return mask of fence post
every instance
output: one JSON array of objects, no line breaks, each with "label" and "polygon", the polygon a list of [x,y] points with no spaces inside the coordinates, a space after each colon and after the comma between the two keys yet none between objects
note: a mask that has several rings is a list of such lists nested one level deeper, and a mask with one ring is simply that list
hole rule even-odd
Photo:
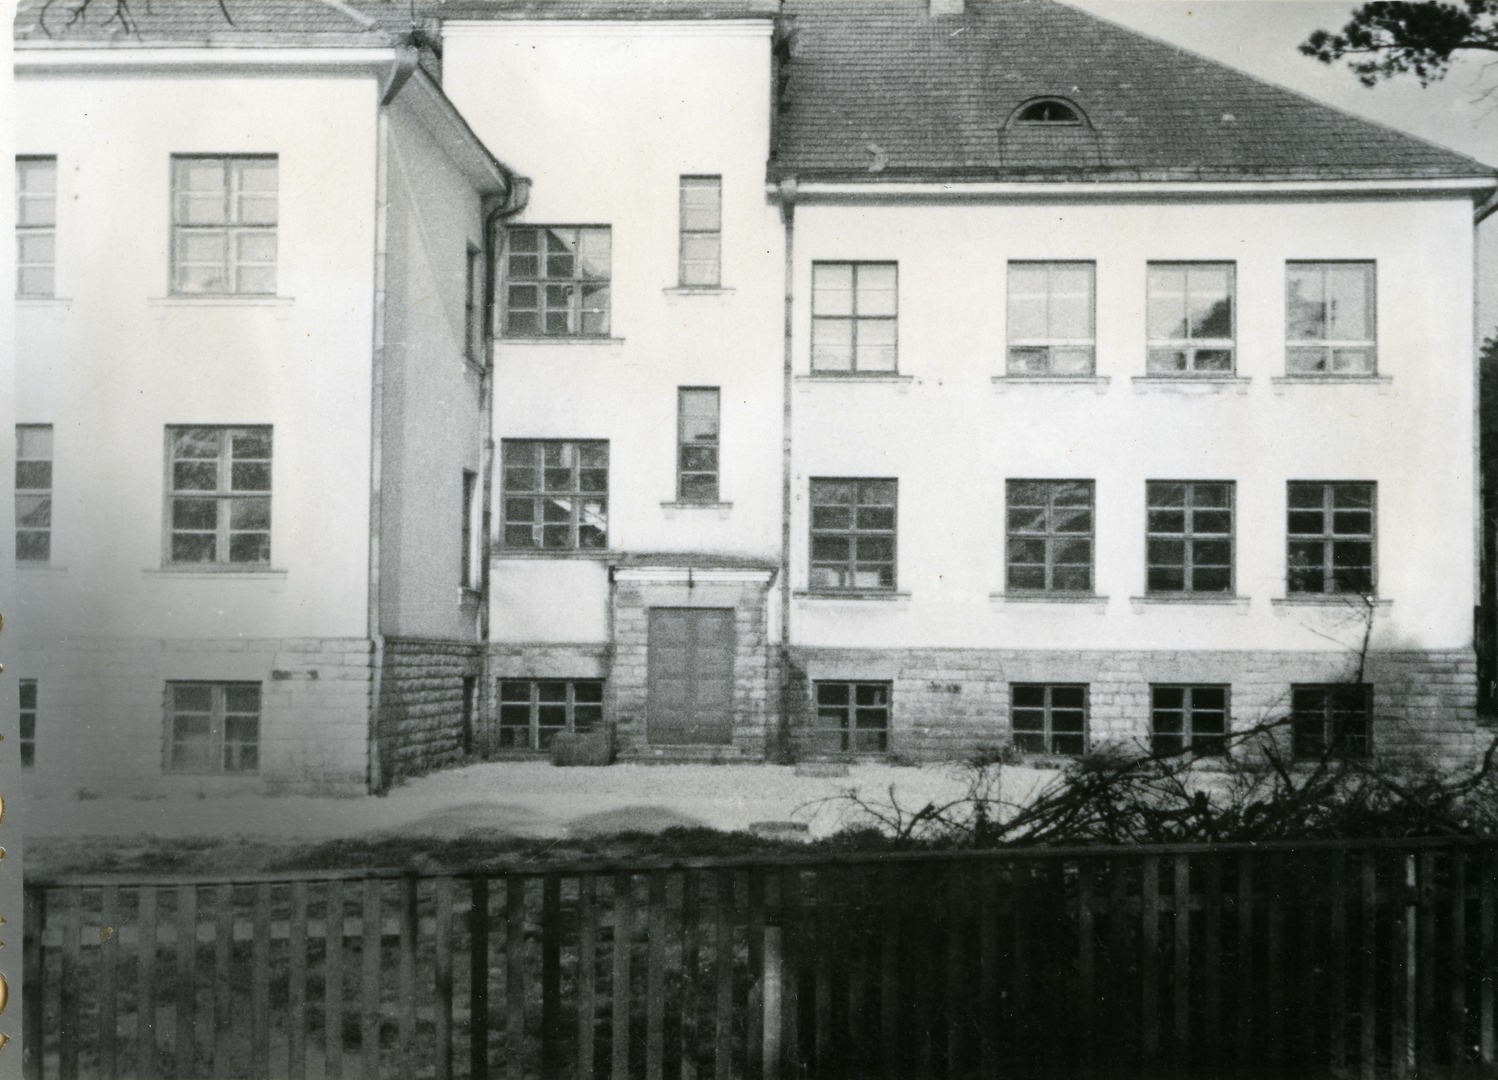
[{"label": "fence post", "polygon": [[470,1033],[470,1074],[473,1080],[488,1080],[488,1046],[489,1024],[488,1012],[489,948],[489,880],[482,876],[475,876],[471,882],[470,937],[470,994],[469,1011]]},{"label": "fence post", "polygon": [[46,891],[41,888],[29,888],[24,891],[22,1026],[23,1074],[28,1080],[43,1080],[45,1053],[44,1037],[45,983],[43,977],[44,948],[43,937],[46,919]]},{"label": "fence post", "polygon": [[777,926],[766,926],[763,932],[762,1029],[763,1036],[762,1055],[764,1080],[780,1080],[782,1048],[781,1043],[782,964],[781,945],[781,929]]}]

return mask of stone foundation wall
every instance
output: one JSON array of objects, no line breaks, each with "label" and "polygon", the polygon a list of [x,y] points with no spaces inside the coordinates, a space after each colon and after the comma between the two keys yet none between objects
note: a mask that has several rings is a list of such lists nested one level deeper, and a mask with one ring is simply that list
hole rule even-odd
[{"label": "stone foundation wall", "polygon": [[444,767],[458,765],[483,750],[484,694],[477,684],[470,730],[464,724],[464,678],[481,679],[483,647],[476,643],[399,639],[386,639],[381,679],[379,742],[382,787]]},{"label": "stone foundation wall", "polygon": [[[1150,685],[1164,683],[1228,684],[1232,722],[1238,727],[1267,722],[1288,715],[1291,684],[1357,681],[1357,664],[1344,650],[1324,653],[1245,651],[1064,652],[1044,650],[850,649],[792,647],[788,677],[792,744],[798,754],[813,753],[813,682],[824,679],[892,682],[890,754],[918,760],[953,758],[1010,742],[1010,685],[1017,683],[1080,683],[1089,686],[1089,744],[1093,749],[1112,742],[1142,746],[1149,735]],[[1417,759],[1432,764],[1470,763],[1484,743],[1476,723],[1476,660],[1471,650],[1437,652],[1388,652],[1370,654],[1362,680],[1374,685],[1374,749],[1382,759]]]},{"label": "stone foundation wall", "polygon": [[[27,788],[50,793],[150,795],[176,793],[229,794],[238,792],[356,795],[367,791],[369,721],[373,683],[373,647],[369,639],[129,639],[70,637],[64,640],[30,639],[3,681],[14,687],[13,677],[38,680],[36,764],[24,777]],[[254,774],[183,774],[167,772],[166,685],[167,681],[252,682],[260,684],[259,768]]]}]

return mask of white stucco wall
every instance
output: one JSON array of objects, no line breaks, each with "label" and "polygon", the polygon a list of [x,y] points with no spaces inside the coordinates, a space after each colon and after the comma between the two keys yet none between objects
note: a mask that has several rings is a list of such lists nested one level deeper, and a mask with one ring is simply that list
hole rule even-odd
[{"label": "white stucco wall", "polygon": [[[763,179],[769,137],[770,23],[446,23],[443,86],[482,139],[505,150],[509,164],[534,181],[530,204],[516,224],[609,225],[612,231],[612,340],[531,342],[499,338],[496,350],[495,438],[608,439],[611,457],[609,547],[614,552],[715,552],[774,559],[779,546],[783,255],[779,213],[765,198]],[[493,562],[491,631],[495,641],[605,641],[607,580],[600,568],[538,566],[536,559],[506,559],[501,551]],[[675,493],[677,387],[721,387],[721,499],[732,508],[671,508]],[[722,291],[677,293],[679,177],[704,174],[722,176]]]},{"label": "white stucco wall", "polygon": [[[1285,500],[1288,480],[1358,480],[1378,483],[1377,576],[1381,599],[1376,645],[1414,650],[1468,646],[1475,598],[1471,202],[1458,197],[1407,200],[976,203],[826,205],[806,201],[797,209],[792,583],[806,589],[810,477],[896,477],[898,484],[898,601],[853,601],[803,597],[794,601],[792,640],[806,645],[1208,649],[1325,649],[1324,632],[1343,637],[1360,630],[1355,612],[1271,605],[1285,594]],[[1145,481],[1153,479],[1235,480],[1237,591],[1248,603],[1234,606],[1142,605]],[[1096,588],[1107,606],[1007,603],[990,597],[1004,590],[1004,483],[1007,478],[1093,479],[1096,483]],[[1136,382],[1144,373],[1146,263],[1152,260],[1234,261],[1237,268],[1237,386],[1168,389]],[[1007,261],[1096,260],[1098,373],[1106,387],[992,383],[1005,369]],[[1388,381],[1284,385],[1285,260],[1353,260],[1377,261],[1378,370]],[[899,381],[851,383],[810,379],[810,276],[815,260],[896,260],[899,270]]]}]

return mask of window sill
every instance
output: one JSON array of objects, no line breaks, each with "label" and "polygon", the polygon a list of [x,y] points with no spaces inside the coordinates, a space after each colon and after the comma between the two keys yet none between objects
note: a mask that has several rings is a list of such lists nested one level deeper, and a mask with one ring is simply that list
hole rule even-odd
[{"label": "window sill", "polygon": [[1232,391],[1241,394],[1246,394],[1252,381],[1249,377],[1213,375],[1182,375],[1178,376],[1144,375],[1131,378],[1136,392],[1185,392],[1205,394],[1220,394]]},{"label": "window sill", "polygon": [[1055,386],[1071,388],[1090,387],[1100,394],[1105,393],[1109,387],[1111,379],[1107,376],[1027,376],[997,375],[990,379],[996,389],[1000,391],[1019,386]]},{"label": "window sill", "polygon": [[256,566],[249,567],[193,565],[169,566],[144,568],[143,574],[170,577],[197,578],[222,578],[268,580],[279,580],[288,577],[288,569]]},{"label": "window sill", "polygon": [[1136,613],[1143,612],[1147,607],[1156,606],[1208,606],[1236,608],[1239,614],[1246,614],[1250,606],[1250,597],[1233,594],[1192,593],[1137,596],[1130,598],[1131,606]]},{"label": "window sill", "polygon": [[74,302],[72,297],[44,296],[16,296],[15,303],[17,308],[55,309],[68,307]]},{"label": "window sill", "polygon": [[565,560],[610,561],[620,558],[622,553],[614,550],[600,549],[554,549],[550,550],[532,549],[496,549],[491,554],[491,563],[510,560]]},{"label": "window sill", "polygon": [[198,294],[182,294],[163,297],[149,297],[146,302],[149,307],[289,307],[295,303],[295,297],[268,295]]},{"label": "window sill", "polygon": [[719,519],[727,519],[733,507],[733,502],[703,502],[663,501],[660,505],[668,519],[674,519],[682,512],[692,513],[697,512],[714,512]]},{"label": "window sill", "polygon": [[690,286],[681,285],[663,288],[662,293],[668,297],[723,297],[730,296],[736,292],[735,288],[722,286]]},{"label": "window sill", "polygon": [[835,372],[813,372],[809,374],[799,374],[794,377],[798,383],[812,384],[817,383],[831,384],[842,383],[876,383],[902,385],[913,383],[915,377],[894,372],[888,373],[856,372],[845,373]]},{"label": "window sill", "polygon": [[1048,605],[1053,604],[1070,607],[1093,607],[1100,613],[1106,609],[1109,602],[1109,597],[1090,593],[1066,593],[1062,592],[1046,593],[1042,592],[1028,593],[1010,592],[1012,593],[993,593],[988,597],[992,602],[1006,606],[1011,604],[1030,605]]},{"label": "window sill", "polygon": [[1392,606],[1393,600],[1382,598],[1367,598],[1354,594],[1308,594],[1271,598],[1270,603],[1272,608],[1278,611],[1296,608],[1331,609],[1360,611],[1368,608],[1379,609],[1386,609]]},{"label": "window sill", "polygon": [[63,565],[59,565],[48,562],[34,561],[16,561],[14,564],[18,573],[65,572],[68,568]]},{"label": "window sill", "polygon": [[1387,393],[1392,380],[1391,376],[1369,375],[1305,374],[1272,377],[1270,381],[1276,394],[1283,394],[1288,387],[1303,386],[1325,386],[1340,385],[1377,387],[1380,393]]},{"label": "window sill", "polygon": [[795,590],[793,596],[798,599],[845,601],[909,601],[911,593],[884,589],[844,589],[840,590],[818,589]]},{"label": "window sill", "polygon": [[561,335],[548,336],[502,336],[496,339],[496,345],[554,346],[615,347],[624,344],[625,338],[607,336]]}]

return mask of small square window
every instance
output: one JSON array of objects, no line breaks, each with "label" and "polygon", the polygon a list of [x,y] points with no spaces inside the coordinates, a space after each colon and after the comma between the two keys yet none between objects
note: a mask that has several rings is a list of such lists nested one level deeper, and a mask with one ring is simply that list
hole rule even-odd
[{"label": "small square window", "polygon": [[813,479],[810,483],[810,586],[818,590],[894,590],[896,582],[896,504],[897,482],[892,479]]},{"label": "small square window", "polygon": [[258,683],[169,682],[166,687],[167,707],[167,772],[215,774],[253,774],[258,772],[261,712],[261,689]]},{"label": "small square window", "polygon": [[1147,483],[1147,592],[1151,594],[1232,594],[1234,587],[1234,484],[1230,482],[1151,481]]},{"label": "small square window", "polygon": [[1286,371],[1292,375],[1373,375],[1376,369],[1375,264],[1368,262],[1291,262],[1287,264],[1286,288]]},{"label": "small square window", "polygon": [[1008,274],[1008,374],[1012,376],[1088,376],[1095,370],[1095,264],[1090,262],[1010,262]]},{"label": "small square window", "polygon": [[564,550],[601,550],[607,547],[609,442],[603,441],[517,440],[502,441],[503,545],[509,549]]},{"label": "small square window", "polygon": [[173,207],[172,292],[179,294],[273,295],[276,291],[278,204],[278,159],[273,156],[175,156],[172,161]]},{"label": "small square window", "polygon": [[1372,685],[1358,684],[1300,685],[1292,687],[1292,719],[1293,751],[1295,758],[1319,758],[1327,755],[1362,758],[1372,753]]},{"label": "small square window", "polygon": [[819,751],[827,753],[881,753],[888,750],[891,701],[891,683],[885,682],[817,681],[814,685],[816,710],[815,745]]},{"label": "small square window", "polygon": [[816,262],[812,268],[812,371],[824,373],[892,373],[896,372],[897,312],[897,264],[892,262]]},{"label": "small square window", "polygon": [[249,427],[168,427],[167,432],[168,449],[167,506],[168,563],[223,564],[242,567],[263,567],[270,563],[272,429],[267,426]]},{"label": "small square window", "polygon": [[593,730],[603,724],[603,680],[528,679],[501,679],[499,683],[499,748],[510,750],[547,750],[558,731],[581,732]]},{"label": "small square window", "polygon": [[1090,481],[1009,480],[1006,491],[1006,590],[1016,593],[1092,593],[1093,587],[1094,531],[1094,483]]},{"label": "small square window", "polygon": [[1156,376],[1231,375],[1235,369],[1235,327],[1234,304],[1235,268],[1233,263],[1160,263],[1148,265],[1147,322],[1148,351],[1147,372]]},{"label": "small square window", "polygon": [[1078,756],[1087,750],[1088,689],[1086,685],[1050,684],[1012,684],[1011,689],[1011,726],[1014,745],[1021,753]]},{"label": "small square window", "polygon": [[1157,685],[1151,687],[1151,740],[1153,753],[1162,756],[1179,754],[1188,751],[1197,756],[1220,755],[1225,752],[1228,729],[1228,690],[1227,686]]},{"label": "small square window", "polygon": [[611,229],[606,226],[519,226],[509,229],[505,262],[505,335],[519,337],[608,337],[610,330]]},{"label": "small square window", "polygon": [[1374,593],[1375,511],[1376,486],[1371,483],[1333,482],[1290,482],[1287,494],[1287,591],[1291,594],[1348,594],[1371,597]]}]

